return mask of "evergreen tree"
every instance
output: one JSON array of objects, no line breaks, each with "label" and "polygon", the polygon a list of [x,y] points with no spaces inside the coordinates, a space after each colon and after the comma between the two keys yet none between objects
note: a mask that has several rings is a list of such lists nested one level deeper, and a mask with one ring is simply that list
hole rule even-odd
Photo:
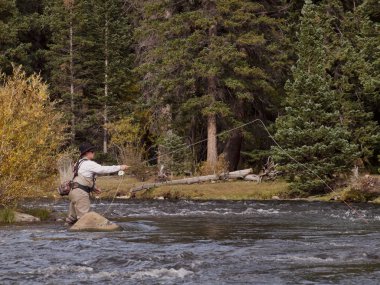
[{"label": "evergreen tree", "polygon": [[342,94],[331,88],[331,78],[326,71],[325,60],[327,56],[324,47],[324,36],[323,23],[318,15],[317,6],[307,0],[302,10],[302,16],[296,49],[298,57],[297,63],[293,70],[293,79],[286,84],[287,95],[285,113],[276,120],[277,131],[275,137],[281,147],[274,148],[277,159],[284,165],[283,167],[292,183],[292,188],[299,193],[314,193],[326,190],[326,183],[331,187],[338,174],[347,172],[353,165],[353,161],[358,155],[358,146],[350,140],[350,132],[344,122],[344,115],[341,111]]},{"label": "evergreen tree", "polygon": [[1,70],[10,74],[12,71],[12,61],[15,61],[16,59],[25,57],[25,51],[23,47],[18,47],[19,41],[17,36],[19,23],[18,22],[19,14],[14,1],[12,0],[2,1],[0,4],[0,62]]},{"label": "evergreen tree", "polygon": [[135,80],[131,72],[133,61],[131,45],[132,41],[130,19],[124,8],[124,0],[94,1],[56,0],[46,10],[46,17],[49,21],[52,34],[52,40],[48,54],[51,71],[51,85],[55,95],[61,99],[61,108],[69,114],[68,119],[71,123],[72,142],[90,141],[94,144],[99,145],[103,144],[103,150],[107,153],[108,137],[105,124],[118,119],[130,108],[131,102],[137,91]]},{"label": "evergreen tree", "polygon": [[111,121],[117,120],[122,115],[128,111],[130,112],[131,102],[136,94],[136,85],[134,77],[131,71],[133,63],[132,46],[132,34],[131,19],[125,8],[125,1],[118,0],[84,1],[85,26],[86,33],[85,37],[85,47],[82,52],[83,64],[83,69],[87,71],[87,75],[84,79],[86,83],[84,94],[88,99],[90,105],[90,109],[86,116],[85,120],[88,126],[95,125],[101,126],[92,134],[102,141],[104,154],[108,152],[108,141],[109,139],[106,125]]},{"label": "evergreen tree", "polygon": [[12,62],[16,65],[23,65],[23,69],[29,74],[35,72],[40,74],[46,79],[46,75],[45,64],[46,62],[43,51],[47,48],[47,43],[49,35],[42,19],[43,7],[43,0],[22,1],[5,0],[0,2],[0,69],[8,74],[12,74]]},{"label": "evergreen tree", "polygon": [[[169,116],[172,126],[180,131],[182,136],[190,137],[194,141],[194,132],[207,133],[207,161],[211,164],[215,164],[219,152],[216,134],[220,129],[233,126],[247,119],[252,115],[263,114],[277,92],[274,87],[276,79],[286,59],[286,55],[279,52],[278,42],[281,37],[281,20],[269,16],[264,3],[241,0],[233,0],[213,1],[204,1],[180,2],[174,1],[144,1],[142,9],[142,20],[137,31],[140,64],[137,70],[143,78],[142,87],[151,106],[161,106],[152,111],[159,117],[168,112],[163,112],[168,104],[171,112]],[[197,118],[204,118],[201,122]]]},{"label": "evergreen tree", "polygon": [[376,82],[379,78],[379,72],[376,66],[376,62],[379,39],[375,32],[376,27],[365,12],[367,6],[369,2],[367,1],[351,10],[346,11],[340,1],[335,0],[322,3],[319,13],[325,24],[324,23],[328,64],[327,68],[332,77],[332,88],[342,95],[341,110],[343,122],[351,132],[351,141],[360,146],[361,158],[363,161],[368,163],[373,154],[373,150],[380,141],[380,134],[378,124],[374,119],[373,112],[378,110],[375,106],[379,104],[379,90],[376,90]]},{"label": "evergreen tree", "polygon": [[81,71],[80,56],[82,39],[81,38],[82,29],[81,26],[81,16],[78,3],[74,0],[53,0],[45,10],[45,20],[52,34],[51,42],[49,46],[49,51],[47,51],[48,64],[50,69],[50,76],[49,80],[52,92],[56,99],[60,99],[60,106],[70,123],[71,143],[74,143],[77,130],[77,118],[79,110],[78,105],[82,82],[79,79]]}]

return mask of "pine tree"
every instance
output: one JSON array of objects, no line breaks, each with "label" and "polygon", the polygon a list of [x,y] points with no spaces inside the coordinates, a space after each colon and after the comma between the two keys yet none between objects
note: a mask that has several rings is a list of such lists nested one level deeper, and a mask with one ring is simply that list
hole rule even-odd
[{"label": "pine tree", "polygon": [[0,69],[8,74],[12,74],[12,63],[18,65],[23,65],[23,69],[29,74],[35,72],[41,74],[46,81],[46,76],[44,51],[47,47],[47,42],[49,37],[46,28],[42,19],[43,7],[43,0],[19,1],[9,0],[5,0],[0,2]]},{"label": "pine tree", "polygon": [[[214,165],[219,154],[216,133],[223,128],[230,127],[246,119],[254,112],[264,114],[272,96],[277,95],[273,83],[287,56],[279,52],[278,40],[281,36],[281,20],[268,16],[265,5],[257,2],[240,0],[209,1],[180,2],[174,1],[144,1],[142,21],[136,35],[140,45],[139,55],[140,64],[137,70],[143,79],[142,88],[151,106],[160,106],[155,111],[160,117],[165,106],[170,105],[173,128],[181,130],[183,136],[193,137],[194,129],[200,133],[207,132],[207,161]],[[197,118],[203,118],[202,122],[197,122]]]},{"label": "pine tree", "polygon": [[133,62],[132,49],[132,30],[129,16],[124,9],[124,1],[119,0],[107,1],[81,1],[81,9],[84,19],[82,28],[85,33],[83,36],[83,47],[81,53],[81,67],[85,72],[81,79],[85,82],[83,89],[83,98],[87,104],[87,111],[82,114],[81,120],[84,131],[91,136],[96,144],[102,144],[104,153],[108,153],[108,133],[105,126],[110,122],[117,120],[123,113],[127,112],[136,93],[136,81],[131,71]]},{"label": "pine tree", "polygon": [[342,95],[341,110],[343,122],[351,132],[351,141],[359,146],[361,153],[360,158],[368,164],[369,160],[373,155],[374,148],[380,141],[380,135],[378,123],[374,120],[373,112],[377,110],[376,105],[380,103],[378,93],[375,83],[379,77],[379,72],[376,66],[376,42],[379,43],[379,37],[376,37],[375,28],[376,27],[365,12],[367,5],[370,3],[367,1],[351,10],[345,10],[341,1],[336,0],[334,1],[327,1],[321,5],[319,13],[324,22],[324,27],[325,33],[328,64],[327,69],[332,78],[332,88]]},{"label": "pine tree", "polygon": [[283,168],[292,183],[292,188],[299,193],[315,193],[326,190],[327,186],[332,187],[337,175],[347,172],[353,166],[353,162],[358,155],[358,146],[350,140],[350,133],[343,121],[345,116],[341,112],[342,94],[331,88],[331,78],[326,71],[325,60],[327,56],[324,46],[324,36],[323,23],[318,15],[317,6],[307,0],[302,10],[302,16],[296,49],[298,57],[297,63],[293,70],[293,79],[286,84],[287,95],[285,113],[276,120],[277,131],[275,137],[281,148],[277,147],[274,150],[278,161],[284,164]]},{"label": "pine tree", "polygon": [[131,71],[133,63],[132,48],[132,34],[131,19],[125,8],[125,1],[119,0],[88,1],[86,8],[88,20],[86,22],[86,42],[87,46],[83,53],[84,65],[84,69],[88,70],[91,75],[86,81],[86,93],[90,98],[92,106],[95,110],[102,108],[101,116],[99,112],[91,112],[89,123],[93,122],[101,126],[103,133],[102,138],[103,150],[104,154],[108,152],[108,142],[109,138],[106,126],[109,122],[117,119],[129,109],[132,100],[136,93],[135,81],[134,76]]},{"label": "pine tree", "polygon": [[53,92],[61,101],[61,107],[70,115],[72,142],[90,141],[94,144],[103,146],[104,153],[108,151],[108,136],[105,125],[111,121],[119,119],[123,113],[127,112],[133,98],[137,92],[136,81],[131,72],[133,61],[131,43],[132,44],[130,19],[124,8],[124,1],[119,0],[95,1],[55,0],[55,2],[46,9],[46,16],[49,21],[52,34],[52,42],[48,53],[51,70],[51,76],[50,80]]},{"label": "pine tree", "polygon": [[17,35],[18,31],[17,18],[20,17],[14,1],[9,0],[7,1],[2,1],[0,8],[0,65],[2,72],[7,72],[9,75],[12,71],[12,61],[22,56],[23,58],[24,51],[23,47],[17,48],[19,41]]},{"label": "pine tree", "polygon": [[46,53],[50,70],[49,80],[52,92],[56,99],[61,99],[60,106],[66,115],[67,119],[70,123],[70,131],[71,143],[74,143],[78,127],[77,124],[77,119],[79,111],[81,86],[84,82],[80,80],[81,70],[81,61],[80,56],[82,45],[82,37],[83,29],[81,26],[81,16],[79,4],[74,0],[53,0],[45,10],[45,20],[48,25],[52,35],[51,43],[49,45],[49,49]]}]

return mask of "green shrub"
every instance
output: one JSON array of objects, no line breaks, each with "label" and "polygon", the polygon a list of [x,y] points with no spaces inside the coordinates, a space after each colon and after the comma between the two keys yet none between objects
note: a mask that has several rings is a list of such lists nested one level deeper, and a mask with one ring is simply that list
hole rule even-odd
[{"label": "green shrub", "polygon": [[0,210],[0,222],[3,223],[13,223],[15,219],[15,213],[12,209],[6,208]]},{"label": "green shrub", "polygon": [[346,190],[342,192],[341,199],[342,201],[351,202],[355,202],[357,203],[362,202],[366,202],[370,199],[369,198],[363,191],[353,188],[349,188]]},{"label": "green shrub", "polygon": [[35,209],[25,209],[24,212],[31,215],[35,217],[38,217],[41,221],[45,221],[49,219],[50,217],[51,211],[47,209],[41,208],[37,208]]}]

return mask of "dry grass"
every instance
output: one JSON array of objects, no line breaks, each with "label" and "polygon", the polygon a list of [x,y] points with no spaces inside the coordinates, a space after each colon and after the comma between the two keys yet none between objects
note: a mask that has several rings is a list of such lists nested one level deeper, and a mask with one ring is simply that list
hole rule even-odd
[{"label": "dry grass", "polygon": [[380,204],[380,197],[378,198],[374,199],[376,200],[370,201],[375,204]]},{"label": "dry grass", "polygon": [[[213,183],[209,183],[186,185],[166,185],[156,188],[135,193],[137,198],[144,199],[154,199],[160,197],[172,199],[217,200],[263,200],[272,199],[274,195],[282,199],[289,198],[288,184],[284,181],[280,181],[259,183],[242,181],[224,182],[220,181]],[[97,184],[103,191],[99,198],[113,198],[117,193],[117,196],[128,196],[131,188],[141,185],[145,183],[149,183],[149,181],[141,182],[132,177],[126,176],[123,178],[116,176],[106,176],[97,178]],[[57,176],[44,182],[39,187],[35,189],[33,196],[26,196],[29,198],[60,198],[56,190],[59,183]],[[344,196],[348,190],[345,188],[321,195],[308,197],[307,200],[316,201],[331,201],[335,200],[340,201],[342,196]],[[370,201],[374,203],[380,203],[380,198]]]},{"label": "dry grass", "polygon": [[238,181],[232,182],[221,182],[186,185],[167,185],[145,191],[139,192],[136,194],[136,198],[142,198],[153,199],[158,197],[162,197],[172,199],[182,199],[205,200],[261,200],[272,199],[273,196],[277,196],[280,198],[287,198],[288,187],[287,183],[282,181],[278,182],[268,182],[257,184],[252,182]]},{"label": "dry grass", "polygon": [[[137,198],[144,199],[152,199],[162,197],[173,199],[215,200],[261,200],[272,199],[273,196],[277,196],[280,198],[287,198],[288,188],[288,184],[283,181],[269,182],[259,183],[242,181],[224,182],[219,181],[214,183],[209,183],[186,185],[166,185],[156,188],[135,193]],[[148,182],[141,182],[132,177],[126,176],[123,178],[116,176],[106,176],[97,178],[97,186],[103,191],[99,198],[107,199],[116,196],[128,196],[130,189]],[[35,198],[41,197],[56,198],[60,197],[56,190],[57,182],[49,185],[48,191],[35,191]]]},{"label": "dry grass", "polygon": [[14,210],[7,208],[2,208],[4,209],[0,209],[0,223],[9,223],[7,224],[13,223],[15,218],[15,214]]},{"label": "dry grass", "polygon": [[117,193],[117,196],[124,196],[129,194],[129,191],[132,187],[137,186],[143,184],[143,182],[141,182],[135,178],[127,176],[123,177],[115,176],[103,176],[105,177],[101,177],[97,178],[97,184],[96,182],[97,187],[101,189],[102,191],[102,195],[101,193],[100,198],[113,198]]}]

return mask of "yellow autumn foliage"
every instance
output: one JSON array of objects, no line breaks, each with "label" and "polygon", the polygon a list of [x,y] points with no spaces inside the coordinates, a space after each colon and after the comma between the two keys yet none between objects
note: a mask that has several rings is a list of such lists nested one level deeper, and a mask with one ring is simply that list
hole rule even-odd
[{"label": "yellow autumn foliage", "polygon": [[118,157],[119,162],[131,166],[128,171],[131,174],[135,175],[138,179],[143,180],[147,179],[150,174],[147,165],[144,160],[146,153],[143,142],[143,136],[146,131],[145,127],[142,123],[136,122],[132,116],[128,116],[123,118],[116,122],[111,124],[108,124],[107,127],[111,135],[111,145],[117,149]]},{"label": "yellow autumn foliage", "polygon": [[58,150],[64,138],[64,127],[61,122],[61,114],[55,110],[54,106],[50,101],[47,89],[47,85],[43,83],[41,78],[37,75],[28,76],[19,68],[14,68],[13,75],[7,77],[1,74],[0,95],[0,205],[9,206],[25,196],[29,196],[42,180],[54,173]]}]

